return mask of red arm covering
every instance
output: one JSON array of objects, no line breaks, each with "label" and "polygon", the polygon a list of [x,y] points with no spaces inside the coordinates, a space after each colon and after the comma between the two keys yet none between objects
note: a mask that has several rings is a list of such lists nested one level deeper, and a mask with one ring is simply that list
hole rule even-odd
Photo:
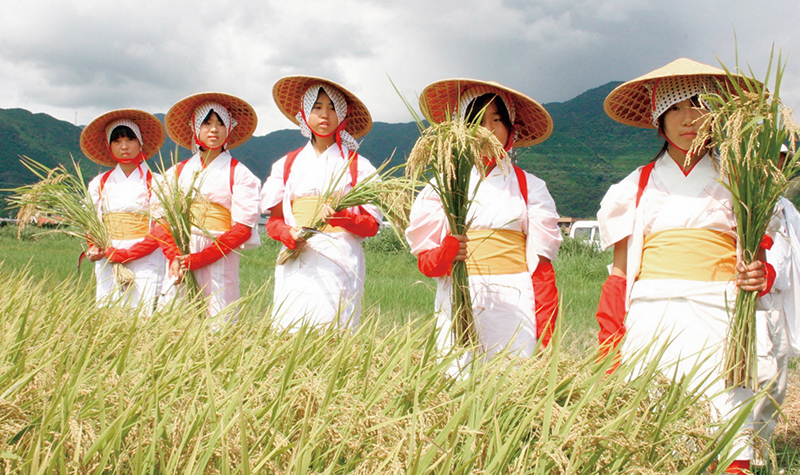
[{"label": "red arm covering", "polygon": [[214,243],[199,252],[191,254],[187,257],[186,264],[189,270],[193,271],[206,266],[215,262],[229,253],[234,249],[240,246],[249,239],[252,232],[251,228],[240,223],[235,223],[230,230],[218,237]]},{"label": "red arm covering", "polygon": [[769,294],[774,284],[776,277],[776,272],[773,266],[766,261],[762,261],[766,275],[767,282],[765,290],[759,293],[759,298]]},{"label": "red arm covering", "polygon": [[362,214],[357,214],[347,209],[337,212],[330,218],[329,223],[332,226],[340,227],[358,236],[365,237],[371,237],[378,233],[379,225],[375,218],[360,207],[359,208]]},{"label": "red arm covering", "polygon": [[551,262],[540,262],[536,269],[532,275],[532,280],[535,299],[535,312],[537,328],[537,336],[543,347],[547,346],[551,339],[558,315],[558,291],[556,285],[555,273]]},{"label": "red arm covering", "polygon": [[283,216],[274,212],[270,214],[270,218],[265,226],[269,236],[273,239],[283,243],[288,249],[294,249],[296,246],[296,242],[291,235],[291,226],[286,224]]},{"label": "red arm covering", "polygon": [[105,252],[105,255],[108,260],[119,263],[125,263],[145,257],[155,251],[159,246],[158,241],[151,235],[147,235],[143,240],[135,244],[131,247],[127,249],[117,249],[113,247],[109,247]]},{"label": "red arm covering", "polygon": [[156,223],[152,234],[166,258],[169,263],[176,258],[180,253],[170,232],[165,227],[160,224]]},{"label": "red arm covering", "polygon": [[[616,275],[611,275],[603,286],[596,316],[600,328],[599,335],[600,351],[601,357],[605,357],[610,352],[616,349],[625,333],[624,319],[626,314],[625,305],[626,290],[627,284],[626,279]],[[611,370],[615,369],[619,362],[618,352],[615,356],[615,363]]]},{"label": "red arm covering", "polygon": [[453,262],[459,250],[460,245],[458,239],[448,234],[444,239],[441,245],[437,248],[422,252],[418,257],[418,265],[420,272],[429,277],[439,277],[450,274]]}]

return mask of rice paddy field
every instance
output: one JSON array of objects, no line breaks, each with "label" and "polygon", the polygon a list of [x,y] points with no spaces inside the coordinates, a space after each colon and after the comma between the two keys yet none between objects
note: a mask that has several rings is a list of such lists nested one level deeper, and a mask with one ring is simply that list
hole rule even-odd
[{"label": "rice paddy field", "polygon": [[[330,330],[276,331],[270,324],[271,280],[279,247],[265,238],[262,247],[242,254],[242,311],[237,323],[216,334],[207,330],[198,306],[185,302],[146,319],[125,308],[94,308],[92,265],[77,268],[80,240],[28,230],[19,241],[14,227],[0,228],[0,426],[0,470],[4,473],[260,473],[299,474],[380,473],[683,474],[718,473],[735,454],[730,452],[732,437],[746,413],[722,428],[709,421],[708,405],[686,381],[669,382],[650,364],[634,379],[626,366],[606,377],[607,362],[595,362],[596,330],[593,316],[611,256],[567,239],[555,264],[562,301],[562,316],[555,343],[535,358],[522,360],[503,354],[454,379],[445,373],[458,354],[441,356],[436,352],[432,324],[433,281],[420,276],[414,259],[389,232],[365,242],[367,273],[362,327],[355,333]],[[772,445],[776,465],[755,469],[755,473],[800,473],[796,429],[800,416],[797,373],[792,370],[789,396]]]}]

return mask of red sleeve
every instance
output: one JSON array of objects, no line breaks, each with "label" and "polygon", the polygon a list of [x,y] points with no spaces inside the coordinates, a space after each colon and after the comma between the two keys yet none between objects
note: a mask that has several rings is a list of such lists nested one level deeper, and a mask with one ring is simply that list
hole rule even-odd
[{"label": "red sleeve", "polygon": [[110,246],[105,252],[106,258],[112,262],[125,263],[145,257],[155,251],[159,246],[158,241],[151,235],[147,235],[143,240],[135,244],[131,247],[127,249],[118,249]]},{"label": "red sleeve", "polygon": [[769,263],[765,261],[762,261],[766,275],[767,282],[765,290],[759,293],[759,297],[762,297],[770,293],[775,281],[776,277],[776,272],[773,266]]},{"label": "red sleeve", "polygon": [[277,213],[271,213],[270,218],[266,224],[266,229],[269,236],[273,239],[283,243],[288,249],[294,249],[296,246],[296,242],[291,235],[291,226],[287,225],[283,216],[278,216]]},{"label": "red sleeve", "polygon": [[193,271],[215,262],[229,253],[234,249],[240,246],[249,239],[252,232],[251,228],[240,223],[235,223],[230,230],[218,237],[213,244],[198,252],[190,254],[187,258],[186,263],[189,270]]},{"label": "red sleeve", "polygon": [[165,227],[160,224],[156,223],[152,234],[166,258],[169,263],[176,258],[180,253],[170,232]]},{"label": "red sleeve", "polygon": [[[624,321],[626,313],[625,306],[625,299],[627,288],[627,280],[617,275],[611,275],[603,286],[596,316],[597,321],[600,327],[599,335],[600,353],[602,358],[617,348],[626,331]],[[611,372],[619,363],[619,355],[618,351],[615,355],[615,362]]]},{"label": "red sleeve", "polygon": [[543,347],[545,347],[549,344],[558,316],[558,291],[556,285],[555,273],[551,262],[540,262],[536,269],[532,275],[532,280],[535,299],[535,312],[537,327],[537,336]]},{"label": "red sleeve", "polygon": [[330,226],[340,227],[358,236],[365,237],[371,237],[377,234],[379,228],[379,224],[374,216],[366,212],[363,208],[359,207],[360,214],[355,213],[347,209],[338,212],[333,215],[329,221]]},{"label": "red sleeve", "polygon": [[418,257],[418,265],[420,272],[429,277],[439,277],[450,274],[453,262],[459,250],[459,240],[449,234],[444,239],[441,245],[437,248],[422,252]]}]

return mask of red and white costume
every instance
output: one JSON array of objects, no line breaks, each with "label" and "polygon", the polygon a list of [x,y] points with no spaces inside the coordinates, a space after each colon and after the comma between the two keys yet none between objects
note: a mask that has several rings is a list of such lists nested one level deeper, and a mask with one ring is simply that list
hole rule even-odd
[{"label": "red and white costume", "polygon": [[[754,394],[751,390],[743,388],[726,389],[720,373],[729,324],[728,306],[732,306],[737,292],[730,265],[730,275],[724,280],[703,281],[675,274],[673,278],[641,278],[643,253],[648,236],[674,231],[712,230],[735,240],[735,220],[732,210],[730,192],[719,182],[720,176],[711,157],[703,157],[687,175],[665,151],[657,160],[637,206],[636,199],[641,172],[641,168],[610,188],[602,201],[598,217],[603,248],[607,248],[624,239],[628,239],[627,266],[627,314],[624,319],[625,335],[621,350],[623,361],[641,351],[648,351],[647,362],[658,356],[667,373],[677,377],[694,372],[693,381],[700,384],[723,420],[731,417],[740,405]],[[675,272],[686,266],[676,263]],[[703,256],[688,256],[689,261]]]},{"label": "red and white costume", "polygon": [[[524,233],[527,271],[511,274],[470,275],[469,280],[475,320],[480,343],[487,357],[505,349],[522,356],[533,356],[543,326],[538,324],[535,310],[536,300],[532,278],[538,266],[540,255],[552,260],[556,259],[562,238],[557,224],[558,216],[554,202],[542,180],[526,172],[527,190],[527,206],[522,195],[517,175],[511,170],[505,174],[496,167],[482,180],[474,168],[470,181],[472,189],[479,186],[468,215],[470,231],[491,230],[505,230]],[[412,253],[420,258],[420,269],[427,275],[434,277],[437,285],[435,308],[438,330],[437,343],[440,349],[447,351],[454,345],[451,316],[452,282],[449,273],[455,254],[447,252],[446,238],[450,233],[449,225],[438,197],[428,185],[417,197],[411,211],[410,222],[406,235]],[[548,264],[552,286],[555,289],[552,267]]]},{"label": "red and white costume", "polygon": [[[298,254],[282,265],[276,266],[273,317],[280,328],[298,328],[303,325],[315,326],[335,322],[344,327],[356,328],[360,324],[361,304],[365,275],[365,259],[360,243],[364,237],[374,235],[383,216],[376,207],[370,205],[347,210],[336,215],[348,215],[340,232],[321,232],[308,239]],[[285,156],[273,164],[271,173],[264,185],[261,196],[261,207],[266,210],[280,204],[283,212],[283,222],[278,225],[283,230],[299,225],[293,212],[293,203],[300,198],[316,198],[328,192],[345,192],[352,188],[348,156],[352,154],[345,145],[334,144],[318,157],[310,141],[295,157],[287,180],[284,176],[287,157]],[[358,155],[356,183],[375,173],[375,169],[367,159]],[[279,237],[280,229],[269,234],[293,247],[293,240]],[[333,217],[331,225],[340,225]],[[268,227],[276,223],[272,220]]]},{"label": "red and white costume", "polygon": [[[150,246],[144,243],[146,236],[129,239],[112,239],[113,249],[129,251],[136,246],[139,254],[145,252],[147,254],[122,264],[131,270],[135,277],[134,283],[127,289],[121,288],[115,284],[111,264],[108,259],[103,258],[95,262],[95,273],[97,282],[96,299],[99,304],[122,300],[127,305],[135,307],[139,306],[146,315],[151,314],[162,282],[165,262],[164,257],[156,242],[150,238]],[[145,164],[141,164],[127,177],[118,165],[110,172],[104,172],[90,181],[88,188],[95,207],[101,220],[106,214],[125,213],[140,217],[149,222],[151,206],[156,198],[151,189],[152,183],[155,179]]]},{"label": "red and white costume", "polygon": [[[165,172],[164,179],[178,179],[182,189],[188,193],[193,184],[200,194],[211,203],[221,206],[230,212],[230,226],[243,225],[249,229],[244,243],[210,263],[206,263],[199,259],[189,265],[206,299],[208,315],[213,317],[239,298],[239,268],[240,258],[238,251],[257,247],[260,243],[257,227],[260,210],[259,204],[260,180],[243,164],[237,163],[231,175],[231,154],[225,150],[204,168],[201,157],[202,152],[195,153],[189,160],[185,161],[178,175],[176,166]],[[193,227],[191,241],[191,252],[193,256],[216,246],[216,240],[229,231],[209,229],[208,233]],[[176,287],[167,279],[164,290],[167,300],[176,293]]]}]

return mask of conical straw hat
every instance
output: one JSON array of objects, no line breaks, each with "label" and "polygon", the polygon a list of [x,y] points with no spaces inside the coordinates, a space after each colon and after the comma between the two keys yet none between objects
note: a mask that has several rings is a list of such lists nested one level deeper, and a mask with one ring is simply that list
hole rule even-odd
[{"label": "conical straw hat", "polygon": [[172,106],[166,115],[165,122],[168,135],[174,142],[183,147],[191,150],[194,143],[193,116],[195,110],[205,102],[217,102],[225,107],[238,123],[230,132],[227,139],[227,148],[231,149],[246,142],[253,134],[257,125],[257,116],[254,109],[245,101],[237,97],[228,94],[216,92],[206,92],[192,95],[181,100]]},{"label": "conical straw hat", "polygon": [[515,111],[514,127],[517,134],[514,147],[524,147],[541,143],[551,135],[553,128],[553,122],[549,114],[543,106],[526,95],[495,82],[456,78],[437,81],[427,86],[423,91],[419,99],[421,110],[426,110],[434,122],[441,122],[456,113],[462,94],[473,87],[482,86],[489,89],[507,100],[512,100]]},{"label": "conical straw hat", "polygon": [[282,78],[273,86],[273,97],[277,106],[286,117],[295,124],[299,125],[296,115],[301,109],[302,99],[308,88],[318,83],[333,87],[343,94],[347,103],[347,112],[346,116],[347,122],[345,129],[351,136],[357,139],[364,137],[370,130],[372,126],[371,116],[365,104],[352,93],[340,85],[330,80],[318,77],[297,75]]},{"label": "conical straw hat", "polygon": [[119,163],[110,153],[106,130],[107,126],[112,122],[119,119],[128,119],[135,123],[138,127],[142,136],[142,151],[145,157],[149,158],[159,151],[165,140],[164,128],[159,120],[153,115],[143,111],[134,109],[120,109],[108,112],[97,117],[83,129],[80,138],[80,147],[84,154],[91,160],[103,166],[114,167]]},{"label": "conical straw hat", "polygon": [[729,81],[724,70],[685,58],[680,58],[663,67],[620,85],[611,92],[604,101],[604,109],[611,118],[620,123],[637,127],[655,129],[652,120],[653,103],[651,99],[652,87],[656,80],[668,77],[683,76],[709,76],[724,83]]}]

